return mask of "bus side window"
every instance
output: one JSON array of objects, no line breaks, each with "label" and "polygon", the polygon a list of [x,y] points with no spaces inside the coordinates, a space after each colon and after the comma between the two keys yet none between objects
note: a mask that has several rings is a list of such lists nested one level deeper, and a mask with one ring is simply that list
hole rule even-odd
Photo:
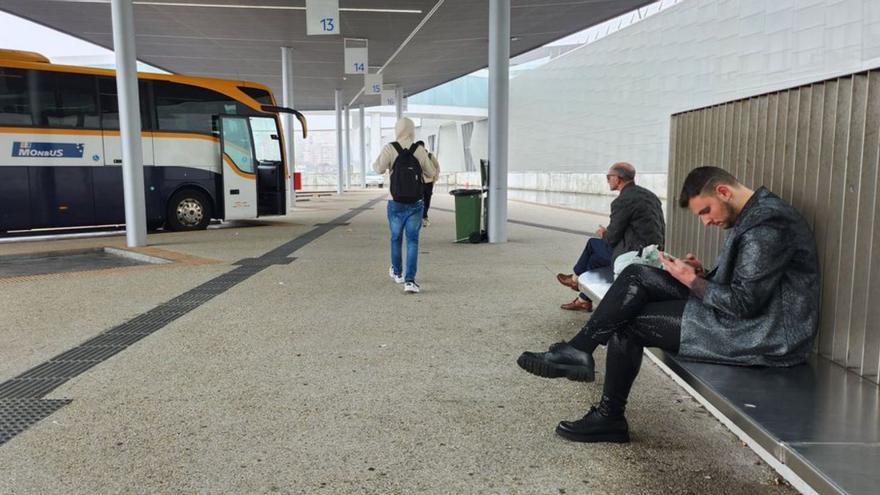
[{"label": "bus side window", "polygon": [[29,126],[34,125],[33,115],[31,114],[28,87],[25,71],[20,69],[2,68],[0,72],[0,125],[9,126]]},{"label": "bus side window", "polygon": [[50,127],[57,127],[99,129],[100,125],[97,108],[95,89],[95,76],[82,74],[55,73],[57,92],[56,104],[53,110],[47,112],[47,122]]},{"label": "bus side window", "polygon": [[23,126],[47,126],[47,113],[55,109],[55,80],[51,72],[21,69],[3,68],[0,72],[0,125]]},{"label": "bus side window", "polygon": [[197,133],[210,134],[217,132],[215,116],[223,114],[239,114],[243,113],[244,106],[230,97],[206,88],[166,81],[154,81],[154,97],[159,130],[193,132]]},{"label": "bus side window", "polygon": [[[101,113],[102,129],[119,130],[118,96],[116,82],[114,78],[109,78],[103,77],[99,79],[99,92],[101,107]],[[151,106],[149,102],[149,81],[145,80],[139,80],[139,92],[141,119],[141,126],[142,130],[152,130],[151,117]]]}]

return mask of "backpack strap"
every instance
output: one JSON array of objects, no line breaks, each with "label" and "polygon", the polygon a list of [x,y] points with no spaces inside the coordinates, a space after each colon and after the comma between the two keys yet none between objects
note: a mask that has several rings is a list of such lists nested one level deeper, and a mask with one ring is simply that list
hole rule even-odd
[{"label": "backpack strap", "polygon": [[404,150],[403,149],[398,142],[393,142],[389,143],[394,147],[398,154],[402,154]]},{"label": "backpack strap", "polygon": [[419,145],[418,143],[413,143],[409,149],[410,152],[414,154],[417,149],[418,149]]}]

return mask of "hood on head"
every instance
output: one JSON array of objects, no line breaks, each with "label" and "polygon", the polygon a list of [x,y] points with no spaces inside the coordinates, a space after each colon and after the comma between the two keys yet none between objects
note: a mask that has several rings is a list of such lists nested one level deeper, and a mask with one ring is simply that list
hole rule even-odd
[{"label": "hood on head", "polygon": [[396,138],[398,142],[407,142],[412,143],[415,139],[415,126],[413,121],[409,118],[403,117],[396,122],[395,129]]}]

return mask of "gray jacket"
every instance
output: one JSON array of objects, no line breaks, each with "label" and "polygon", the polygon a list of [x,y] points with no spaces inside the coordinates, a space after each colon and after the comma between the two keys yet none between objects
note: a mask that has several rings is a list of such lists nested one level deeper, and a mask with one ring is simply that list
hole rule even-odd
[{"label": "gray jacket", "polygon": [[697,290],[688,301],[682,319],[679,356],[705,361],[744,365],[787,366],[803,362],[809,356],[818,325],[819,291],[819,266],[814,236],[801,213],[762,186],[749,200],[727,235],[717,260],[717,267],[709,274],[703,291]]},{"label": "gray jacket", "polygon": [[636,251],[651,244],[664,245],[665,223],[661,203],[658,197],[649,190],[633,183],[625,187],[611,204],[611,210],[610,221],[603,238],[611,247],[615,260],[620,254],[630,251]]}]

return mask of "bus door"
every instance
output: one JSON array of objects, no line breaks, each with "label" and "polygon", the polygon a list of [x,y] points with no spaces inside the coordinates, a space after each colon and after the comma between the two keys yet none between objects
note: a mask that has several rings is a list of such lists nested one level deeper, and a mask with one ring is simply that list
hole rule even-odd
[{"label": "bus door", "polygon": [[223,189],[223,197],[225,213],[224,218],[228,220],[237,219],[253,218],[257,216],[257,180],[255,151],[248,117],[243,116],[221,115],[219,119],[221,140],[221,162]]},{"label": "bus door", "polygon": [[257,117],[251,116],[250,121],[255,146],[257,167],[258,216],[269,215],[286,215],[286,174],[281,149],[280,132],[278,128],[276,117]]},{"label": "bus door", "polygon": [[[102,166],[95,167],[93,175],[96,224],[112,224],[125,223],[122,172],[122,146],[120,132],[118,102],[116,82],[114,78],[100,77],[98,81],[101,106],[101,116],[103,139],[103,149]],[[145,167],[154,165],[153,133],[146,130],[142,132],[142,160]],[[142,129],[148,129],[150,120],[149,108],[146,104],[148,88],[145,81],[139,81]],[[145,183],[147,183],[151,172],[150,169],[145,169]]]}]

